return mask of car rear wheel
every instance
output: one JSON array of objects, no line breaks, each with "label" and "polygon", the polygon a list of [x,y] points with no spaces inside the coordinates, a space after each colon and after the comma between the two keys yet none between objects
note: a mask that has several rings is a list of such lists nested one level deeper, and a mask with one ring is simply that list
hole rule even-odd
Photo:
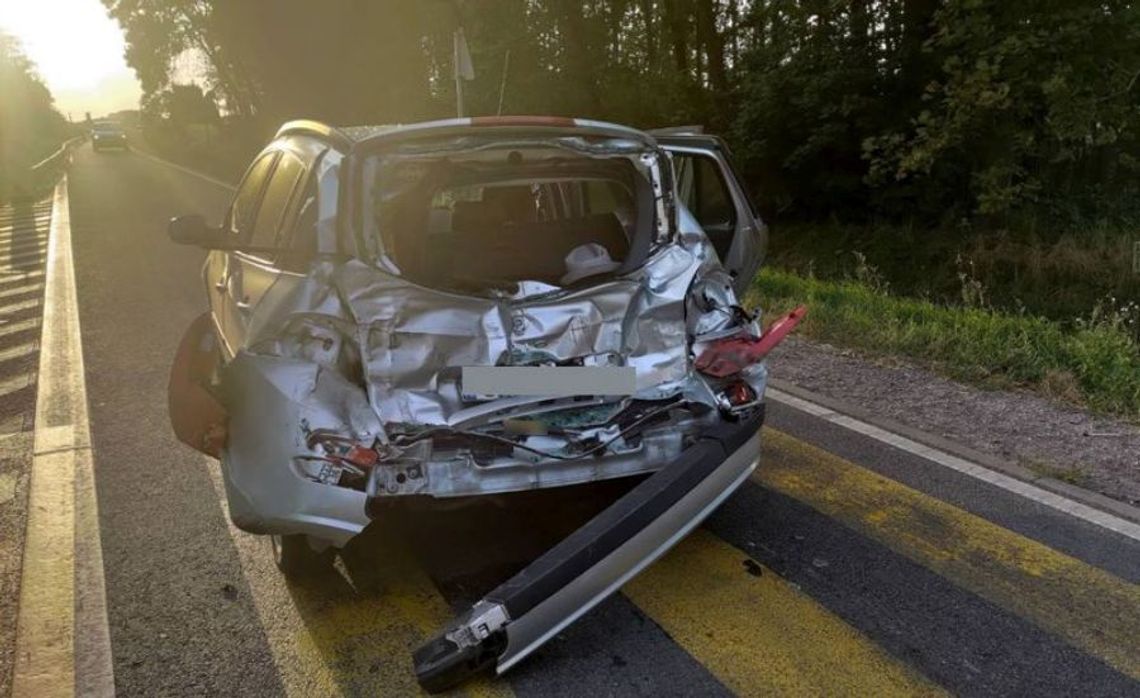
[{"label": "car rear wheel", "polygon": [[335,550],[331,547],[319,552],[313,549],[305,535],[271,535],[270,539],[275,563],[278,568],[287,578],[294,579],[306,578],[325,570],[330,569],[335,558]]}]

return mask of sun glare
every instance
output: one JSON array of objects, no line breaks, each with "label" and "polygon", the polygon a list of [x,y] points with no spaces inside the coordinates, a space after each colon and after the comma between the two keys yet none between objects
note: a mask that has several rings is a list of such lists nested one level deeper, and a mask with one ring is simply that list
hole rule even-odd
[{"label": "sun glare", "polygon": [[123,36],[118,24],[108,17],[100,0],[0,0],[0,30],[16,37],[55,97],[58,109],[78,120],[88,111],[96,115],[116,110],[137,107],[139,88],[132,72],[125,64],[123,58]]}]

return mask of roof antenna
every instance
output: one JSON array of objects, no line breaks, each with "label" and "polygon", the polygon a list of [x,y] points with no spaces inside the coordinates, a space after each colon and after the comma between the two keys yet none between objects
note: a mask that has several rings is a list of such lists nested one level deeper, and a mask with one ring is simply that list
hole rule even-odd
[{"label": "roof antenna", "polygon": [[509,71],[511,50],[508,48],[505,54],[498,104],[497,115],[501,116],[503,112],[504,101]]},{"label": "roof antenna", "polygon": [[457,20],[457,27],[453,34],[453,65],[457,105],[457,117],[463,118],[465,113],[464,102],[464,90],[463,81],[472,81],[475,77],[473,65],[462,25],[462,8],[463,0],[455,0],[454,8]]}]

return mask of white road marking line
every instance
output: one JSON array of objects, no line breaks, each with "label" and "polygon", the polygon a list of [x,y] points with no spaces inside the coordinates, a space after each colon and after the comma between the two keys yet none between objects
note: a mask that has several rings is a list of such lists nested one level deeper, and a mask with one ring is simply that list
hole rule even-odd
[{"label": "white road marking line", "polygon": [[19,238],[7,240],[0,237],[0,247],[9,251],[24,250],[31,248],[45,248],[48,242],[46,236],[42,237],[38,236],[31,238]]},{"label": "white road marking line", "polygon": [[41,298],[35,298],[19,302],[0,305],[0,320],[4,314],[13,314],[41,306]]},{"label": "white road marking line", "polygon": [[50,214],[48,215],[39,215],[32,217],[21,216],[10,218],[6,221],[0,223],[0,230],[7,232],[13,231],[20,232],[28,232],[36,230],[50,221]]},{"label": "white road marking line", "polygon": [[149,153],[138,150],[133,150],[135,154],[142,156],[153,161],[178,170],[185,173],[199,178],[232,191],[236,191],[236,187],[233,185],[211,176],[184,166],[171,162]]},{"label": "white road marking line", "polygon": [[70,232],[66,175],[55,189],[48,260],[35,422],[34,451],[28,499],[28,518],[20,598],[12,695],[17,698],[36,696],[114,696],[114,689],[97,510],[93,486],[93,462]]},{"label": "white road marking line", "polygon": [[38,342],[32,341],[23,343],[0,351],[0,363],[24,358],[34,353],[38,350]]},{"label": "white road marking line", "polygon": [[35,282],[0,291],[0,299],[33,293],[42,291],[44,285],[40,282]]},{"label": "white road marking line", "polygon": [[796,409],[864,435],[886,444],[987,483],[1040,504],[1140,542],[1140,525],[996,471],[875,426],[774,388],[768,387],[767,397]]},{"label": "white road marking line", "polygon": [[45,274],[40,270],[25,270],[14,272],[0,272],[0,286],[5,286],[23,283],[29,283],[37,279],[41,279]]},{"label": "white road marking line", "polygon": [[24,233],[8,230],[0,230],[0,244],[9,244],[29,242],[34,242],[46,244],[47,240],[47,235],[46,226],[43,227],[37,226],[37,228]]},{"label": "white road marking line", "polygon": [[0,251],[0,257],[7,266],[11,266],[27,264],[30,261],[38,261],[45,257],[47,251],[43,249],[38,249],[33,251],[25,251],[10,253]]},{"label": "white road marking line", "polygon": [[27,387],[31,380],[31,376],[27,374],[16,376],[0,381],[0,400],[4,400],[8,399],[10,395]]},{"label": "white road marking line", "polygon": [[21,321],[15,322],[5,322],[0,319],[0,339],[10,335],[29,331],[38,327],[40,322],[40,318],[32,318]]}]

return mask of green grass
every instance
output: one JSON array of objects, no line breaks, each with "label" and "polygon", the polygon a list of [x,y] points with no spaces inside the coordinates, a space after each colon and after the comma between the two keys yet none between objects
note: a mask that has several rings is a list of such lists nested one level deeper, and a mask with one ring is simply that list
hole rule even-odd
[{"label": "green grass", "polygon": [[1064,322],[1087,315],[1110,297],[1123,300],[1140,298],[1140,276],[1132,269],[1132,247],[1140,234],[1140,220],[1134,225],[1091,225],[1080,230],[1050,231],[1049,237],[1030,230],[976,230],[968,228],[927,228],[889,224],[848,225],[831,222],[781,224],[771,240],[770,261],[774,266],[830,280],[850,278],[862,267],[874,269],[898,295],[927,298],[936,302],[961,303],[966,282],[983,293],[986,304],[1011,311],[1025,308],[1028,312]]},{"label": "green grass", "polygon": [[1039,317],[1003,313],[995,310],[941,305],[919,299],[897,296],[854,280],[827,281],[768,268],[757,277],[747,302],[763,307],[769,319],[801,303],[808,305],[808,316],[798,331],[813,339],[878,354],[908,356],[922,361],[951,377],[991,387],[1025,386],[1058,398],[1080,403],[1098,411],[1120,415],[1134,420],[1140,417],[1140,349],[1127,331],[1110,320],[1070,327]]}]

